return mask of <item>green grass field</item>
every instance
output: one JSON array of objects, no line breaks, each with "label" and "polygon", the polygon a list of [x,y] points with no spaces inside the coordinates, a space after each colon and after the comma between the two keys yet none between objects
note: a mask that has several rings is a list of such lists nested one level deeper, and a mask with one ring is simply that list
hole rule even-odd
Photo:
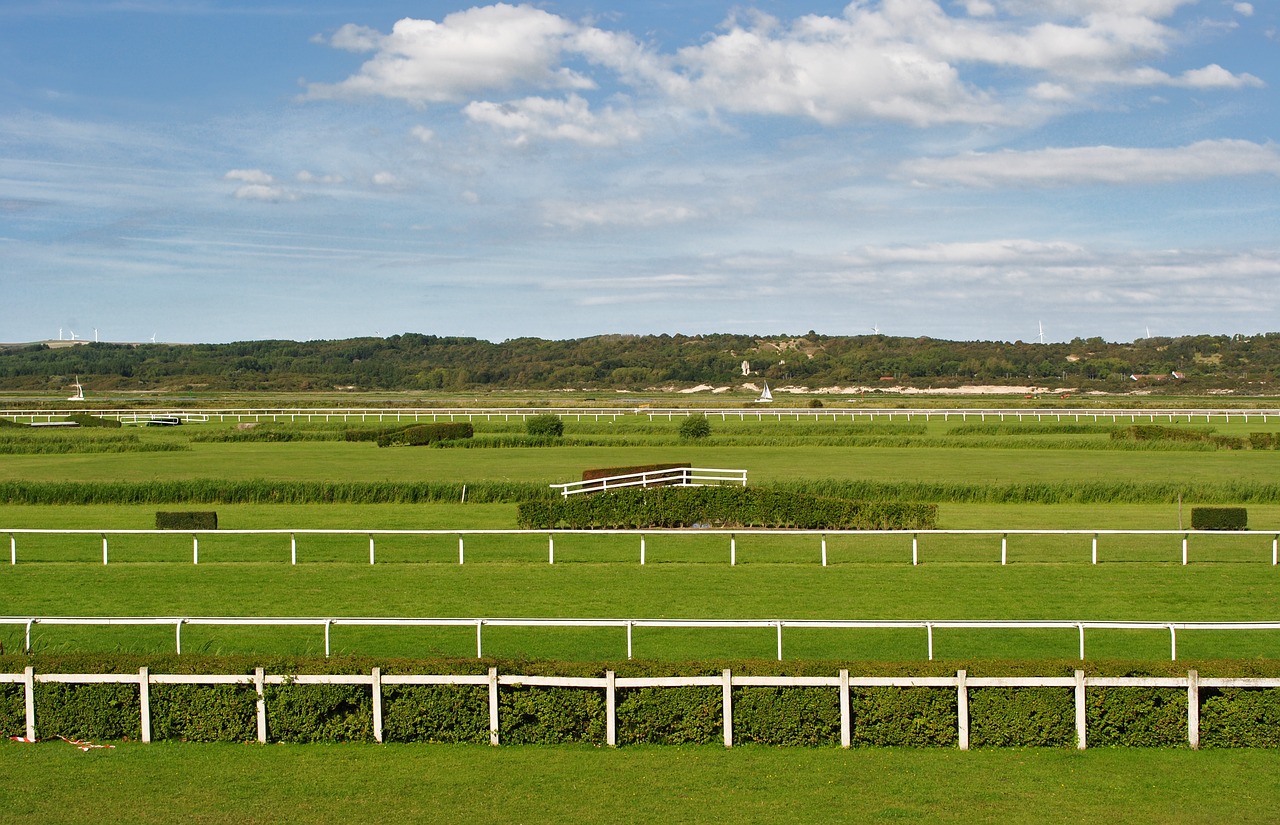
[{"label": "green grass field", "polygon": [[[1100,538],[1100,565],[1089,565],[1090,537],[1009,537],[1010,565],[999,566],[1000,536],[924,537],[913,568],[908,537],[831,537],[824,569],[817,537],[739,536],[737,566],[729,567],[726,536],[650,536],[643,568],[636,536],[559,536],[552,567],[545,536],[466,538],[466,565],[457,565],[457,537],[379,537],[374,566],[369,566],[367,536],[298,536],[299,565],[289,565],[289,535],[201,537],[199,566],[191,565],[191,536],[111,537],[111,564],[102,566],[100,537],[16,537],[19,564],[0,564],[0,615],[150,615],[795,618],[1231,621],[1280,619],[1280,575],[1270,563],[1271,540],[1280,528],[1280,503],[1250,504],[1248,538],[1192,534],[1190,566],[1180,565],[1180,536]],[[61,742],[24,745],[0,742],[0,821],[265,822],[431,821],[469,816],[492,822],[657,820],[781,822],[832,820],[963,822],[1155,821],[1174,823],[1274,821],[1280,795],[1273,752],[1253,751],[991,749],[972,751],[794,749],[645,746],[624,748],[353,745],[271,746],[119,743],[118,748],[82,753]],[[191,434],[230,431],[231,426],[141,430],[141,440],[190,446],[182,451],[4,455],[0,481],[108,481],[205,478],[339,481],[568,482],[587,468],[685,460],[697,466],[747,468],[752,484],[835,478],[965,484],[1192,483],[1213,486],[1280,479],[1280,450],[1113,449],[1105,432],[952,434],[956,421],[879,427],[889,437],[935,440],[910,446],[823,446],[819,440],[842,435],[839,425],[717,421],[708,445],[672,441],[675,424],[631,417],[614,424],[568,422],[565,435],[619,440],[614,446],[483,449],[378,449],[371,444],[328,441],[189,443]],[[214,505],[224,529],[502,529],[515,527],[515,504]],[[1196,502],[1080,505],[972,504],[943,501],[938,526],[949,529],[1180,529]],[[934,655],[956,666],[1015,658],[1059,666],[1078,654],[1075,631],[938,631]],[[626,654],[620,629],[485,629],[486,656],[616,662]],[[923,630],[786,632],[786,659],[920,662],[927,656]],[[657,661],[773,659],[774,630],[645,630],[635,633],[635,655]],[[337,628],[331,632],[334,656],[474,657],[474,630]],[[183,652],[283,656],[323,654],[323,634],[318,628],[238,629],[187,626],[183,631]],[[160,506],[34,506],[0,505],[0,550],[7,528],[149,529]],[[174,629],[35,627],[36,653],[173,651]],[[1178,637],[1179,661],[1280,659],[1280,634],[1187,632]],[[1089,661],[1168,661],[1168,632],[1090,631]],[[1221,435],[1278,430],[1280,422],[1213,425]],[[0,627],[5,652],[21,650],[23,629]],[[517,422],[478,425],[480,434],[519,433]],[[717,445],[716,438],[756,441]]]},{"label": "green grass field", "polygon": [[1280,797],[1274,754],[1261,751],[1018,750],[1002,749],[969,752],[898,749],[854,750],[651,746],[609,750],[580,747],[389,746],[132,744],[83,753],[61,742],[36,745],[0,744],[5,783],[0,783],[0,809],[11,822],[99,823],[105,819],[142,825],[180,820],[195,823],[344,823],[369,819],[390,823],[472,820],[495,823],[652,821],[786,823],[831,821],[971,823],[1143,822],[1180,823],[1271,823]]}]

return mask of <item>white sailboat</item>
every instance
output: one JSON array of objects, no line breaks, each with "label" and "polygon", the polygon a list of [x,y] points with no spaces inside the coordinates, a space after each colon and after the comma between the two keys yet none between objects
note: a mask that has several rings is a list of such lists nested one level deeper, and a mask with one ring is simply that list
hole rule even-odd
[{"label": "white sailboat", "polygon": [[774,401],[769,387],[766,380],[764,388],[760,396],[756,401],[756,403],[768,403]]},{"label": "white sailboat", "polygon": [[83,388],[78,379],[78,374],[74,385],[77,387],[76,394],[68,397],[67,400],[74,401],[84,401],[85,399]]}]

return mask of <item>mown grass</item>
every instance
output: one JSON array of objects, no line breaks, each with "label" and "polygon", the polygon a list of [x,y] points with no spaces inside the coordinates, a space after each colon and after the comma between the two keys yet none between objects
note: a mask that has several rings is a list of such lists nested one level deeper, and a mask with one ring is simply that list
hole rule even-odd
[{"label": "mown grass", "polygon": [[144,824],[176,821],[199,823],[343,823],[373,819],[389,823],[473,819],[486,822],[593,822],[644,821],[794,823],[849,819],[874,822],[923,821],[943,823],[1100,821],[1182,823],[1270,823],[1280,802],[1280,783],[1272,754],[1260,751],[1094,750],[1084,751],[992,749],[967,752],[896,749],[852,750],[639,746],[613,750],[574,746],[493,748],[487,746],[135,744],[83,753],[64,743],[21,745],[0,743],[0,764],[7,779],[0,787],[0,809],[14,822],[99,823],[107,811],[113,821]]}]

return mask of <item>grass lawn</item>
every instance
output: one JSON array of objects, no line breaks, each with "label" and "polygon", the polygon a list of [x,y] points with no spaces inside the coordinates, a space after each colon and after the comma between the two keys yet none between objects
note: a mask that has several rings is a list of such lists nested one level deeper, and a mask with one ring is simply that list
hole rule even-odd
[{"label": "grass lawn", "polygon": [[738,748],[657,746],[606,750],[582,747],[511,747],[459,746],[119,744],[115,749],[81,752],[63,742],[34,745],[0,744],[0,807],[7,822],[156,823],[346,823],[370,819],[386,823],[472,820],[497,823],[654,821],[783,823],[832,821],[972,823],[1049,822],[1271,823],[1280,804],[1280,780],[1274,752],[1250,751],[1000,749],[974,751],[887,749],[866,750]]}]

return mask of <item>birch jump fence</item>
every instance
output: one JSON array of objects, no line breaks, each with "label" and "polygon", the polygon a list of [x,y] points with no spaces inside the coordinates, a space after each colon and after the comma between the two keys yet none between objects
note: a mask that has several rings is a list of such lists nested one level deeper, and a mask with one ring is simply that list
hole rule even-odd
[{"label": "birch jump fence", "polygon": [[334,627],[475,628],[476,658],[484,658],[483,638],[484,628],[616,628],[625,630],[627,659],[633,659],[635,629],[674,628],[707,630],[742,629],[766,629],[775,631],[777,660],[783,661],[783,628],[794,630],[884,630],[923,629],[929,661],[934,660],[934,635],[937,630],[1076,630],[1078,637],[1079,659],[1085,660],[1085,630],[1128,630],[1168,632],[1171,661],[1176,661],[1178,631],[1280,631],[1280,622],[1207,622],[951,620],[713,619],[502,618],[427,618],[289,617],[23,617],[0,617],[0,625],[24,626],[24,652],[32,653],[32,629],[38,625],[98,627],[142,626],[173,626],[176,653],[181,655],[183,626],[236,627],[314,627],[323,629],[325,657],[330,657],[332,632]]},{"label": "birch jump fence", "polygon": [[377,667],[370,674],[268,675],[259,667],[251,674],[157,674],[144,667],[136,674],[38,674],[29,666],[21,673],[0,673],[0,683],[23,684],[26,740],[37,741],[35,685],[40,683],[137,685],[139,691],[141,741],[152,742],[150,692],[152,685],[252,685],[256,693],[256,731],[258,743],[269,742],[269,717],[265,689],[267,685],[328,685],[369,686],[372,695],[373,735],[378,743],[384,742],[383,686],[448,685],[486,686],[488,690],[489,742],[494,746],[500,745],[499,692],[500,687],[569,688],[605,691],[606,745],[617,747],[617,691],[641,688],[721,687],[723,740],[726,749],[734,745],[734,687],[823,688],[839,690],[841,747],[852,747],[851,689],[863,688],[927,688],[956,690],[957,701],[957,742],[960,750],[970,749],[969,690],[985,688],[1072,688],[1074,693],[1076,747],[1083,751],[1087,745],[1087,714],[1086,691],[1090,688],[1167,688],[1187,691],[1187,744],[1195,750],[1200,744],[1200,689],[1280,688],[1280,678],[1202,678],[1192,669],[1183,677],[1091,677],[1077,669],[1072,677],[970,677],[964,669],[951,676],[886,677],[852,676],[846,669],[833,676],[784,677],[778,676],[735,676],[727,669],[717,676],[619,678],[611,669],[602,677],[567,677],[499,674],[497,667],[476,675],[383,674]]},{"label": "birch jump fence", "polygon": [[[1010,562],[1009,537],[1064,536],[1089,537],[1089,563],[1099,564],[1100,537],[1169,537],[1180,541],[1182,565],[1190,564],[1191,530],[972,529],[886,530],[734,529],[691,528],[687,529],[424,529],[300,529],[296,528],[192,530],[0,528],[0,535],[9,534],[10,565],[18,564],[18,537],[57,536],[92,536],[100,538],[102,564],[109,564],[109,537],[134,536],[191,536],[191,564],[200,564],[200,539],[218,536],[288,536],[289,564],[297,565],[299,559],[298,536],[367,536],[368,564],[376,564],[376,539],[383,537],[457,537],[458,564],[465,564],[465,542],[468,537],[545,537],[548,564],[555,564],[556,537],[589,536],[634,536],[638,538],[639,564],[647,562],[647,539],[653,537],[695,537],[720,536],[728,538],[728,559],[731,566],[738,563],[738,536],[817,538],[821,565],[828,566],[828,538],[895,537],[910,541],[911,565],[921,565],[920,539],[951,536],[1000,536],[998,561],[1003,566]],[[1271,536],[1270,565],[1280,566],[1280,531],[1210,531],[1198,535],[1244,540]]]}]

